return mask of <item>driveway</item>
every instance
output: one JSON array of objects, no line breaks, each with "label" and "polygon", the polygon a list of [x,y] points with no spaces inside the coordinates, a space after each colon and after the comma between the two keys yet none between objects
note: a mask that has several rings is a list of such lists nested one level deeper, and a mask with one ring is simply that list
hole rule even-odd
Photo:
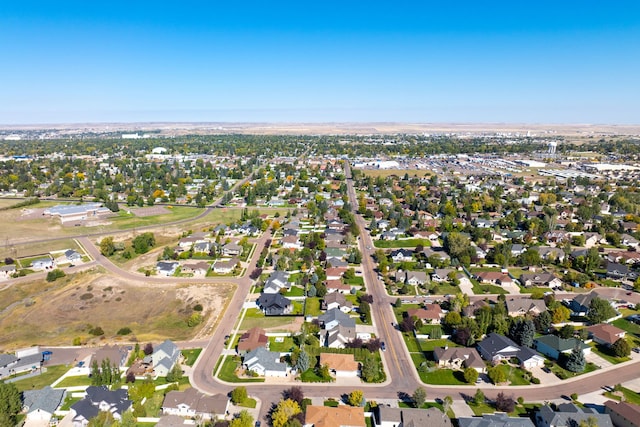
[{"label": "driveway", "polygon": [[473,289],[473,284],[468,278],[464,277],[459,279],[459,287],[462,293],[466,294],[470,296],[475,295]]},{"label": "driveway", "polygon": [[591,351],[586,357],[587,362],[589,362],[593,363],[601,368],[607,368],[613,365],[613,364],[595,353],[595,352]]}]

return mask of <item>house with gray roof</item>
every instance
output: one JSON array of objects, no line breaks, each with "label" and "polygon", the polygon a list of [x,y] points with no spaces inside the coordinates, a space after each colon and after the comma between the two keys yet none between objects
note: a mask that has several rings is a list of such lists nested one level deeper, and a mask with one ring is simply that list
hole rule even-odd
[{"label": "house with gray roof", "polygon": [[69,249],[64,252],[64,254],[66,259],[71,263],[80,262],[82,259],[82,255],[74,250],[70,249]]},{"label": "house with gray roof", "polygon": [[275,294],[280,292],[280,290],[284,288],[289,289],[291,284],[288,280],[289,274],[286,272],[278,270],[272,272],[265,282],[264,286],[263,293],[268,294]]},{"label": "house with gray roof", "polygon": [[520,365],[524,368],[529,369],[538,366],[543,366],[544,362],[544,358],[529,348],[520,346],[507,337],[496,333],[489,333],[483,340],[478,343],[477,348],[484,359],[495,364],[503,360],[507,360],[511,358],[516,358],[520,361]]},{"label": "house with gray roof", "polygon": [[609,414],[600,414],[594,408],[584,407],[582,408],[573,403],[562,403],[558,407],[556,412],[548,405],[542,406],[535,415],[535,422],[537,427],[565,427],[576,426],[582,422],[591,418],[595,419],[597,427],[614,427]]},{"label": "house with gray roof", "polygon": [[337,308],[332,308],[325,313],[318,317],[322,329],[320,335],[322,345],[334,348],[343,348],[346,343],[356,337],[356,324],[354,319]]},{"label": "house with gray roof", "polygon": [[55,264],[54,260],[48,257],[44,257],[32,261],[30,265],[30,268],[38,271],[50,269],[54,268]]},{"label": "house with gray roof", "polygon": [[462,417],[458,418],[458,423],[459,427],[535,427],[535,425],[529,418],[515,417],[510,417],[504,413],[496,413],[494,414],[483,414],[482,417]]},{"label": "house with gray roof", "polygon": [[38,346],[23,349],[15,351],[15,355],[9,354],[0,354],[0,378],[4,378],[19,373],[33,371],[41,367],[43,356]]},{"label": "house with gray roof", "polygon": [[506,301],[507,312],[509,316],[514,317],[520,316],[524,316],[528,314],[531,314],[536,316],[543,312],[547,310],[544,300],[538,300],[519,298],[512,298]]},{"label": "house with gray roof", "polygon": [[179,263],[175,261],[159,261],[156,265],[156,270],[157,274],[165,276],[171,276],[175,273],[179,266]]},{"label": "house with gray roof", "polygon": [[22,395],[23,403],[23,408],[27,414],[27,420],[34,421],[48,422],[64,400],[66,395],[66,389],[54,389],[49,386],[43,388],[38,390],[25,390]]},{"label": "house with gray roof", "polygon": [[435,347],[433,353],[434,359],[438,364],[439,367],[450,369],[458,369],[473,368],[480,373],[486,372],[486,365],[477,350],[473,348],[455,347]]},{"label": "house with gray roof", "polygon": [[280,315],[287,315],[292,313],[293,307],[291,300],[278,293],[271,294],[263,293],[256,302],[258,306],[267,316]]},{"label": "house with gray roof", "polygon": [[98,415],[100,411],[110,412],[116,420],[120,420],[124,412],[130,409],[132,405],[132,401],[128,399],[128,393],[126,389],[119,389],[112,391],[106,386],[91,386],[86,389],[86,397],[72,405],[70,409],[72,422],[74,427],[86,427],[90,419]]},{"label": "house with gray roof", "polygon": [[229,399],[224,394],[218,394],[210,396],[204,394],[194,388],[189,388],[183,391],[172,390],[166,394],[161,408],[163,414],[192,418],[199,417],[206,420],[220,418],[224,418],[228,409]]},{"label": "house with gray roof", "polygon": [[156,376],[166,376],[180,359],[181,353],[177,346],[170,340],[166,340],[155,348],[151,356],[154,372]]},{"label": "house with gray roof", "polygon": [[248,370],[255,372],[259,375],[264,376],[269,376],[284,377],[287,373],[287,365],[280,362],[280,353],[270,351],[263,347],[259,347],[254,350],[246,354],[243,359],[243,366]]},{"label": "house with gray roof", "polygon": [[376,427],[420,427],[424,426],[435,427],[451,427],[452,425],[450,418],[437,408],[422,409],[410,408],[394,408],[384,405],[379,405],[375,408],[373,420]]}]

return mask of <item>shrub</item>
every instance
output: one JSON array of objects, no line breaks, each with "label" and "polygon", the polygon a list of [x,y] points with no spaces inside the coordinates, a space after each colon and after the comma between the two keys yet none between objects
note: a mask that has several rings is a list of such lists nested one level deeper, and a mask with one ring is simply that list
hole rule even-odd
[{"label": "shrub", "polygon": [[202,304],[196,304],[193,308],[193,310],[199,312],[203,311],[203,307]]},{"label": "shrub", "polygon": [[65,273],[61,270],[59,269],[55,269],[47,273],[46,279],[48,282],[52,282],[58,279],[59,278],[65,277]]},{"label": "shrub", "polygon": [[89,329],[88,333],[95,336],[99,336],[104,335],[104,332],[102,328],[98,326],[90,329]]},{"label": "shrub", "polygon": [[127,335],[131,333],[133,331],[128,327],[123,327],[117,331],[117,335]]}]

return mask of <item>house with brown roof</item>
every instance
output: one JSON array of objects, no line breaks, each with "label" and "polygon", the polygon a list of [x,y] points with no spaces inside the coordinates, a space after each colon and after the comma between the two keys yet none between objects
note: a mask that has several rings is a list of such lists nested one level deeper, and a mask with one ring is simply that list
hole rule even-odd
[{"label": "house with brown roof", "polygon": [[513,285],[513,280],[509,276],[509,275],[501,272],[495,271],[486,271],[484,272],[480,272],[476,274],[476,279],[482,283],[494,284],[502,286]]},{"label": "house with brown roof", "polygon": [[193,388],[189,388],[183,391],[171,391],[166,394],[162,407],[162,414],[175,415],[183,417],[201,417],[204,419],[210,419],[223,418],[226,414],[228,406],[228,397],[222,394],[218,394],[211,396],[206,395]]},{"label": "house with brown roof", "polygon": [[268,342],[268,338],[265,333],[264,329],[258,327],[254,327],[242,334],[239,340],[237,347],[237,352],[248,352],[253,350],[259,347],[267,347]]},{"label": "house with brown roof", "polygon": [[[206,275],[210,267],[209,263],[205,261],[186,263],[182,265],[181,272],[191,274],[202,276]],[[232,267],[231,271],[234,268]]]},{"label": "house with brown roof", "polygon": [[640,405],[632,404],[625,402],[616,402],[610,400],[604,403],[605,409],[605,414],[609,415],[615,427],[640,427]]},{"label": "house with brown roof", "polygon": [[344,354],[322,353],[320,355],[320,365],[322,366],[327,365],[330,371],[337,377],[359,377],[359,363],[355,359],[353,354]]},{"label": "house with brown roof", "polygon": [[352,310],[353,306],[352,302],[346,299],[343,293],[339,292],[331,292],[326,294],[321,303],[321,310],[329,310],[333,308],[337,308],[346,313],[350,312]]},{"label": "house with brown roof", "polygon": [[615,343],[619,339],[625,337],[626,331],[610,324],[597,324],[589,327],[587,329],[592,339],[597,343],[603,345],[610,346]]},{"label": "house with brown roof", "polygon": [[337,280],[341,279],[344,273],[346,272],[347,268],[343,267],[332,267],[326,269],[326,278],[328,281],[333,280]]},{"label": "house with brown roof", "polygon": [[411,309],[407,310],[407,315],[410,317],[415,317],[427,323],[439,323],[444,314],[442,310],[439,305],[435,304],[425,304],[424,308]]},{"label": "house with brown roof", "polygon": [[527,314],[538,315],[543,312],[547,310],[544,300],[522,299],[512,298],[506,301],[507,312],[509,316],[514,317],[523,316]]},{"label": "house with brown roof", "polygon": [[327,280],[326,283],[327,292],[332,293],[336,292],[344,294],[349,293],[351,289],[351,286],[342,282],[341,280]]},{"label": "house with brown roof", "polygon": [[475,348],[454,347],[436,347],[433,352],[434,358],[440,368],[459,369],[471,368],[475,369],[480,373],[486,372],[486,365],[479,353]]},{"label": "house with brown roof", "polygon": [[343,405],[332,407],[308,405],[306,409],[305,416],[304,427],[366,427],[363,407],[354,407]]}]

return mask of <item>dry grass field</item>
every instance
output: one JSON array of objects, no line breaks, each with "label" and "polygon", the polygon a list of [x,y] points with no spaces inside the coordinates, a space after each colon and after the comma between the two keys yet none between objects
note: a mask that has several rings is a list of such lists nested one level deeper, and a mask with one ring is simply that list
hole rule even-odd
[{"label": "dry grass field", "polygon": [[[105,275],[100,268],[59,279],[52,283],[41,281],[13,285],[0,291],[0,348],[5,350],[37,344],[56,345],[71,345],[76,336],[89,344],[125,341],[159,341],[164,339],[185,340],[196,336],[204,328],[210,329],[217,321],[235,288],[232,284],[200,285],[146,285],[143,281],[135,282]],[[196,327],[187,327],[186,319],[193,313],[195,304],[202,304],[204,322]],[[89,328],[98,326],[104,330],[104,336],[96,337],[89,334]],[[116,333],[122,327],[130,327],[133,333],[120,338]]]}]

